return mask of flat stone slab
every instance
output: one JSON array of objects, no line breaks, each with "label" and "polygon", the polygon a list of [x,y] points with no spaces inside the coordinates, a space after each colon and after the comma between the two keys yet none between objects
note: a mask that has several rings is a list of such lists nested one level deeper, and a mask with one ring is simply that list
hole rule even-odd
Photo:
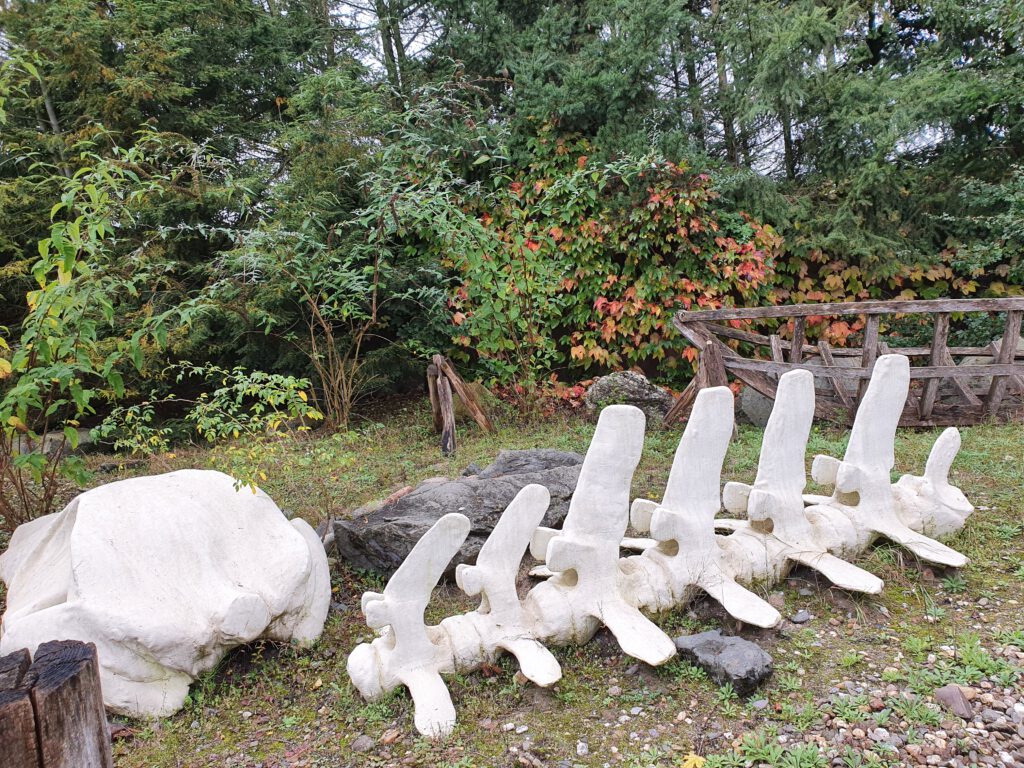
[{"label": "flat stone slab", "polygon": [[717,685],[730,683],[738,695],[745,696],[751,693],[773,673],[773,658],[755,643],[739,637],[722,635],[719,629],[693,635],[677,637],[674,641],[682,657],[704,670]]},{"label": "flat stone slab", "polygon": [[371,504],[356,510],[348,520],[335,520],[334,539],[337,554],[354,567],[375,571],[391,576],[419,540],[444,514],[458,513],[467,516],[472,524],[469,535],[445,572],[450,577],[458,564],[475,562],[478,553],[503,512],[522,488],[533,483],[543,485],[550,491],[551,503],[541,525],[548,527],[559,527],[567,514],[570,499],[576,486],[583,458],[580,454],[549,449],[534,449],[522,451],[502,451],[494,463],[474,474],[449,481],[429,480],[402,496],[384,504]]}]

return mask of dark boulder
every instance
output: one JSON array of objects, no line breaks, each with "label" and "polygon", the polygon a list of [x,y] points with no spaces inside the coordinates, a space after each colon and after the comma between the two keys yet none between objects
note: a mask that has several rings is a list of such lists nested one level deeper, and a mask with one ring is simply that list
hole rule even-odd
[{"label": "dark boulder", "polygon": [[753,692],[773,672],[773,661],[770,655],[755,643],[736,636],[723,636],[720,630],[713,630],[694,635],[677,637],[674,641],[682,657],[704,670],[714,682],[721,686],[729,682],[738,695],[745,696]]},{"label": "dark boulder", "polygon": [[471,533],[447,569],[450,576],[458,563],[472,563],[506,507],[524,486],[535,483],[545,486],[551,494],[551,502],[542,524],[551,527],[559,527],[565,517],[579,474],[583,456],[575,453],[544,449],[522,451],[502,451],[494,463],[472,475],[444,482],[433,479],[422,483],[412,491],[386,504],[371,504],[354,511],[350,519],[334,521],[334,545],[338,555],[354,567],[379,572],[389,576],[395,571],[421,536],[443,515],[454,512],[467,516],[471,522]]}]

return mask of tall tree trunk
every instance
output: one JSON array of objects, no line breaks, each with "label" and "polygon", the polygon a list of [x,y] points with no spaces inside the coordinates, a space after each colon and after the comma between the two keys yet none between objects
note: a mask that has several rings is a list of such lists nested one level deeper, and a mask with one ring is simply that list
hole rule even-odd
[{"label": "tall tree trunk", "polygon": [[727,159],[734,164],[738,164],[738,158],[736,132],[731,102],[731,90],[728,78],[726,61],[719,34],[717,22],[720,17],[720,0],[711,0],[712,21],[716,29],[713,33],[715,59],[719,93],[718,93]]},{"label": "tall tree trunk", "polygon": [[331,20],[330,0],[322,0],[318,9],[321,15],[322,23],[324,27],[324,48],[326,64],[328,68],[334,67],[336,60],[334,29]]},{"label": "tall tree trunk", "polygon": [[393,41],[393,27],[391,10],[386,0],[375,0],[375,8],[384,63],[389,82],[395,90],[401,92],[402,88]]},{"label": "tall tree trunk", "polygon": [[784,105],[780,107],[779,113],[782,126],[782,131],[784,147],[784,158],[786,177],[790,180],[794,180],[796,176],[796,160],[791,116],[788,106]]},{"label": "tall tree trunk", "polygon": [[44,105],[51,132],[58,141],[57,147],[57,151],[59,159],[59,166],[63,175],[67,178],[71,178],[71,171],[67,164],[61,128],[57,114],[44,79],[41,75],[38,78],[43,98]]},{"label": "tall tree trunk", "polygon": [[[680,42],[687,80],[687,91],[691,118],[696,142],[703,152],[707,152],[707,143],[701,90],[697,75],[697,64],[698,52],[695,33],[688,26],[680,35]],[[695,19],[700,10],[692,2],[689,8]]]}]

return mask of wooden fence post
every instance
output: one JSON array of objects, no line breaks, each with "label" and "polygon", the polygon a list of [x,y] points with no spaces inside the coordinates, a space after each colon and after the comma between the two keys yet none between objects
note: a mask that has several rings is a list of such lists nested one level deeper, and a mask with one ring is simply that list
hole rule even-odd
[{"label": "wooden fence post", "polygon": [[22,650],[0,659],[0,751],[4,768],[113,768],[112,752],[100,685],[98,660],[95,645],[76,641],[55,641],[41,644],[30,667],[28,651]]}]

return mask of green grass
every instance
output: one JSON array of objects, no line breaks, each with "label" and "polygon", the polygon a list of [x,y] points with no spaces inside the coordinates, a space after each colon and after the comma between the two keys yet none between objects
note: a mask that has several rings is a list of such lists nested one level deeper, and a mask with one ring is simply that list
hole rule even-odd
[{"label": "green grass", "polygon": [[[674,765],[690,750],[708,756],[707,768],[759,760],[793,768],[827,765],[828,761],[811,745],[778,745],[773,736],[782,726],[813,727],[827,708],[850,723],[873,718],[861,697],[828,696],[828,689],[874,665],[922,695],[944,681],[973,681],[984,675],[1001,675],[1012,684],[1016,671],[992,651],[997,646],[1023,643],[1017,614],[1004,600],[1021,598],[1024,581],[1024,501],[1019,493],[1024,454],[1020,426],[981,426],[963,430],[963,445],[951,478],[980,509],[949,543],[972,559],[962,572],[932,572],[898,547],[880,544],[858,563],[886,580],[879,596],[855,596],[831,590],[823,579],[809,598],[787,583],[758,589],[763,594],[781,590],[788,606],[808,607],[817,618],[809,626],[753,635],[776,658],[776,676],[752,698],[767,698],[772,705],[757,711],[686,662],[675,661],[657,670],[634,664],[604,631],[585,647],[552,648],[563,669],[563,679],[549,691],[517,681],[515,661],[505,657],[488,670],[448,678],[459,721],[451,738],[435,744],[419,737],[412,727],[412,702],[401,688],[379,702],[364,702],[348,681],[344,661],[355,644],[372,636],[358,610],[360,593],[384,586],[381,577],[332,564],[334,600],[345,608],[331,613],[322,639],[309,650],[266,643],[235,653],[194,685],[186,708],[177,715],[155,723],[134,723],[136,737],[116,745],[116,764],[125,768],[171,768],[252,764],[334,766],[350,761],[367,766],[397,765],[408,758],[418,764],[469,767],[515,764],[510,748],[521,748],[524,737],[502,729],[503,724],[528,725],[532,754],[547,765],[567,760],[589,766],[608,761],[613,746],[626,765]],[[359,506],[434,475],[457,476],[470,461],[485,466],[501,449],[540,447],[585,451],[594,425],[573,415],[523,423],[509,412],[497,415],[497,432],[486,436],[471,424],[460,424],[456,457],[441,457],[425,403],[397,400],[385,417],[360,421],[353,431],[269,443],[263,464],[273,466],[262,486],[285,511],[314,523],[348,515]],[[661,498],[680,430],[652,430],[634,480],[632,495]],[[189,467],[237,468],[245,452],[184,446],[133,472],[146,473]],[[762,432],[741,425],[728,457],[722,480],[753,481]],[[713,604],[703,602],[691,613],[685,608],[652,617],[673,636],[724,625],[724,616]],[[894,478],[905,472],[920,473],[938,430],[900,432]],[[907,720],[919,731],[932,727],[935,712],[920,698],[886,700],[885,717]],[[476,606],[451,585],[439,588],[427,612],[431,622]],[[808,469],[815,453],[843,454],[847,431],[815,428],[807,454]],[[992,596],[981,638],[963,634],[973,623],[974,601],[982,594]],[[703,741],[710,722],[744,740],[739,749]],[[669,730],[646,746],[628,737],[667,722]],[[363,733],[377,742],[370,751],[354,756],[348,746]],[[849,755],[846,765],[882,765],[873,756]],[[620,727],[617,719],[636,705],[645,712]],[[587,738],[591,756],[578,758],[574,746],[579,738]],[[97,484],[128,476],[122,473],[96,476]],[[924,668],[929,652],[941,654],[933,669]],[[942,656],[940,646],[956,646],[956,657]],[[93,468],[110,457],[89,456]],[[397,730],[397,741],[381,743]]]}]

